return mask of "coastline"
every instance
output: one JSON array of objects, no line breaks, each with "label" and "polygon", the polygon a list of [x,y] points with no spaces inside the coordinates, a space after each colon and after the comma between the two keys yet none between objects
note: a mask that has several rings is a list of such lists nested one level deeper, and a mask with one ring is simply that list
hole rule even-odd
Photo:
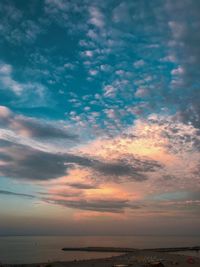
[{"label": "coastline", "polygon": [[83,260],[63,261],[59,261],[43,263],[21,264],[1,264],[1,266],[8,267],[8,266],[17,267],[57,267],[112,267],[116,266],[123,267],[129,266],[132,267],[155,266],[160,266],[155,264],[160,263],[165,267],[171,267],[176,266],[187,267],[191,266],[198,267],[200,266],[200,258],[192,257],[193,263],[191,264],[188,262],[189,256],[176,254],[171,254],[167,252],[162,252],[142,250],[138,250],[136,251],[106,258],[94,259]]}]

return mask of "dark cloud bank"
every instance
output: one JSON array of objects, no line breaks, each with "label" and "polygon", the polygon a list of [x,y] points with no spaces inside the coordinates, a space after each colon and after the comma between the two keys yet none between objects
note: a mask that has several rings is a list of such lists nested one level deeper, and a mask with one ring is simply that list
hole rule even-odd
[{"label": "dark cloud bank", "polygon": [[63,154],[60,153],[56,154],[39,150],[37,150],[27,146],[13,143],[9,141],[1,140],[0,144],[2,149],[1,158],[6,164],[0,165],[0,172],[2,176],[5,176],[18,179],[37,180],[48,180],[60,177],[66,175],[68,170],[76,166],[91,169],[94,173],[103,175],[109,179],[112,177],[128,177],[133,180],[142,181],[147,179],[146,173],[155,171],[162,166],[157,162],[149,160],[141,160],[133,158],[131,163],[123,159],[121,161],[113,162],[107,162],[97,159],[93,159],[85,155]]},{"label": "dark cloud bank", "polygon": [[139,206],[131,206],[131,203],[130,205],[129,200],[125,199],[120,200],[118,199],[112,199],[106,200],[100,199],[88,200],[83,198],[72,200],[65,200],[61,199],[57,200],[49,198],[48,198],[44,200],[50,203],[57,204],[62,206],[67,207],[84,210],[96,211],[101,212],[107,212],[118,213],[122,212],[125,208],[139,208]]}]

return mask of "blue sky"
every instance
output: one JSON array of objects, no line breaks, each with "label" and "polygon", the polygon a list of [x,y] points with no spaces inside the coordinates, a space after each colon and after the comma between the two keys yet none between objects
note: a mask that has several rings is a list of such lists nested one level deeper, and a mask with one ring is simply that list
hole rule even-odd
[{"label": "blue sky", "polygon": [[[32,220],[42,220],[45,209],[46,219],[58,216],[59,220],[56,225],[62,225],[64,233],[66,220],[75,233],[77,231],[72,226],[75,221],[84,226],[89,221],[94,233],[102,232],[98,222],[103,221],[105,226],[126,217],[127,225],[132,225],[134,216],[137,216],[136,228],[142,224],[144,228],[148,219],[153,220],[149,232],[154,228],[153,218],[162,217],[160,229],[165,226],[164,217],[174,221],[181,216],[192,220],[183,222],[182,231],[195,229],[191,221],[199,222],[198,211],[200,202],[199,171],[200,141],[200,98],[199,81],[200,51],[199,17],[200,5],[196,0],[173,1],[169,0],[137,1],[89,1],[39,0],[29,1],[15,0],[11,1],[2,0],[0,4],[0,142],[0,193],[4,222],[8,221],[10,217],[23,222],[26,216],[31,216]],[[26,234],[44,230],[44,225],[37,229],[31,224],[26,227]],[[24,233],[22,229],[11,225],[7,228],[6,233]],[[17,205],[26,199],[20,215]],[[0,233],[4,233],[6,224],[1,223]],[[171,228],[176,231],[176,225],[172,223]],[[32,216],[29,209],[33,210]]]}]

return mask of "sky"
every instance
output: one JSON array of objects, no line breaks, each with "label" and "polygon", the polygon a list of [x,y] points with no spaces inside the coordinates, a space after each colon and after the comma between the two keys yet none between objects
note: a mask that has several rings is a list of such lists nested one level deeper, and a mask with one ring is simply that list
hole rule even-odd
[{"label": "sky", "polygon": [[196,0],[129,0],[108,0],[104,1],[90,0],[0,0],[0,198],[0,235],[64,234],[109,235],[152,234],[196,234],[200,229],[200,49],[200,2]]}]

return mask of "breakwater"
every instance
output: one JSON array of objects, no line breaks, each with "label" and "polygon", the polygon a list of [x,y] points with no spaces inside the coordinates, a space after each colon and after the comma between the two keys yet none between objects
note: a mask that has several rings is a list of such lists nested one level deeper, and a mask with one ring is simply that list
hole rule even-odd
[{"label": "breakwater", "polygon": [[162,252],[169,252],[188,251],[198,251],[200,250],[200,246],[195,246],[191,247],[179,247],[165,248],[161,248],[143,249],[130,248],[114,247],[66,247],[61,249],[64,251],[78,251],[95,252],[109,252],[124,253],[128,253],[135,252],[139,250],[145,251]]}]

